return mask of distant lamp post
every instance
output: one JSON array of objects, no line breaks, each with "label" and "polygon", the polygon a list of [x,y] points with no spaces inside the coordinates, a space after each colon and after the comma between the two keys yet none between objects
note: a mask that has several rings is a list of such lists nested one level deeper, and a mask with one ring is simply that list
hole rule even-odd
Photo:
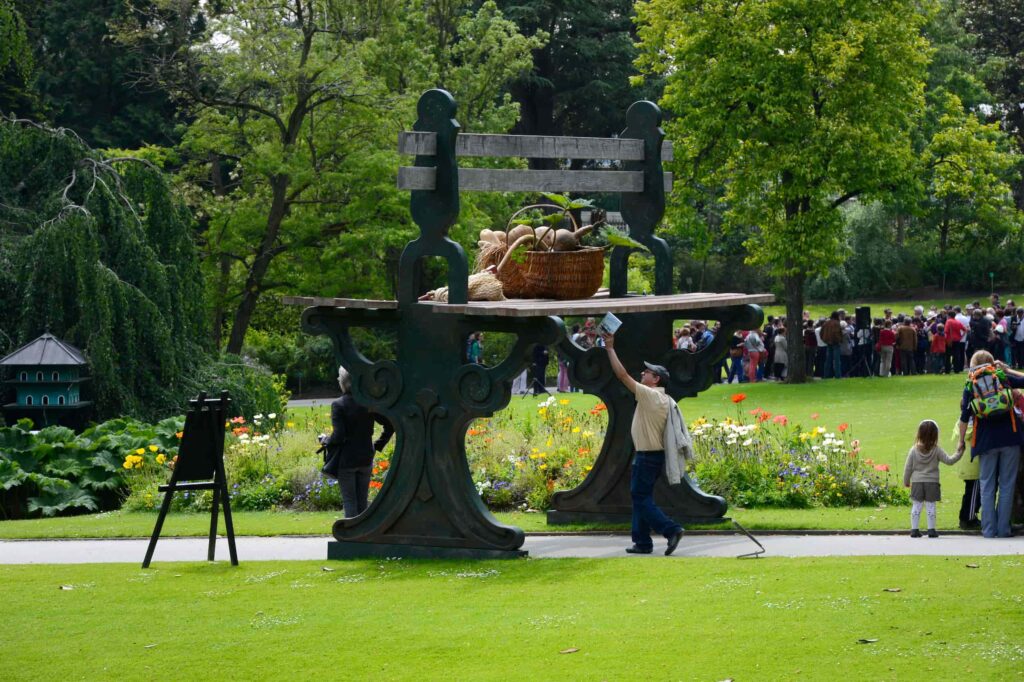
[{"label": "distant lamp post", "polygon": [[23,418],[30,418],[37,429],[59,424],[78,430],[85,426],[93,404],[89,401],[82,401],[80,387],[88,378],[81,375],[88,364],[83,352],[47,332],[33,341],[0,359],[0,368],[7,370],[11,377],[4,383],[15,387],[15,401],[3,406],[4,419],[10,425]]}]

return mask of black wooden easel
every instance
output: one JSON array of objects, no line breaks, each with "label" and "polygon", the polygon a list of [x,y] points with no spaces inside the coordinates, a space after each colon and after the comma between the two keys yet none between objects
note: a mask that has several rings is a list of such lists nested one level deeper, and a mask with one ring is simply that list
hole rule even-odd
[{"label": "black wooden easel", "polygon": [[166,516],[170,508],[173,495],[176,491],[213,490],[208,555],[208,561],[214,561],[219,503],[223,503],[226,532],[232,566],[238,564],[224,463],[224,425],[229,413],[230,398],[226,390],[217,398],[207,398],[205,392],[199,394],[198,399],[190,400],[177,461],[168,484],[158,488],[166,494],[141,568],[149,567]]}]

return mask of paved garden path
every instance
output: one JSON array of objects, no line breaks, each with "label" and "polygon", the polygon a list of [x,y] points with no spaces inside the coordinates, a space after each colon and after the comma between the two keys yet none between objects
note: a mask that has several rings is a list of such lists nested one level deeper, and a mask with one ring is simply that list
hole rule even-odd
[{"label": "paved garden path", "polygon": [[[864,556],[924,555],[963,556],[1024,555],[1024,537],[1001,539],[985,539],[975,535],[948,535],[933,539],[926,538],[912,539],[905,535],[807,535],[792,534],[759,537],[766,550],[765,557]],[[0,541],[0,564],[53,563],[141,563],[148,541],[137,539],[118,540],[22,540]],[[530,534],[524,546],[532,558],[608,558],[627,557],[623,549],[630,543],[626,535],[546,535]],[[329,537],[250,537],[237,537],[239,561],[276,560],[325,560]],[[672,558],[701,557],[732,557],[757,550],[757,546],[744,536],[692,534],[685,537]],[[159,541],[154,558],[156,562],[179,561],[201,561],[206,557],[207,540],[200,538],[164,538]],[[630,557],[636,560],[663,559],[664,542],[657,541],[653,555]],[[226,541],[222,538],[218,541],[217,556],[222,560],[228,556]]]}]

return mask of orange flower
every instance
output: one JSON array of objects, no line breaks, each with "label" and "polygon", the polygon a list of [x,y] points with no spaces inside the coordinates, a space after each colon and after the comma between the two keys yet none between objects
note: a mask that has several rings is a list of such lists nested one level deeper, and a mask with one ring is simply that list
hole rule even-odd
[{"label": "orange flower", "polygon": [[229,421],[232,423],[238,424],[242,424],[246,422],[245,421],[244,417],[240,416],[233,418]]},{"label": "orange flower", "polygon": [[734,404],[738,404],[744,401],[747,397],[745,393],[737,393],[732,395],[730,399]]},{"label": "orange flower", "polygon": [[585,455],[590,453],[590,449],[588,448],[582,448],[582,447],[578,449],[578,454],[581,455]]},{"label": "orange flower", "polygon": [[757,420],[760,422],[764,422],[772,417],[771,412],[763,411],[758,415]]},{"label": "orange flower", "polygon": [[369,484],[370,487],[376,490],[378,490],[382,488],[382,483],[377,481],[371,481]]},{"label": "orange flower", "polygon": [[389,469],[390,464],[388,460],[381,460],[378,465],[378,467],[381,471],[385,471]]},{"label": "orange flower", "polygon": [[183,437],[183,431],[178,431],[180,432],[176,432],[175,437],[178,439],[182,439]]},{"label": "orange flower", "polygon": [[595,415],[607,409],[607,406],[603,402],[599,402],[590,410],[590,414]]},{"label": "orange flower", "polygon": [[849,427],[848,423],[841,423],[838,427],[838,431],[842,433],[846,431]]},{"label": "orange flower", "polygon": [[484,430],[482,429],[478,429],[470,428],[467,432],[468,437],[469,436],[475,436],[480,434],[484,432]]},{"label": "orange flower", "polygon": [[563,468],[569,468],[572,466],[573,462],[572,460],[568,460],[563,464]]},{"label": "orange flower", "polygon": [[864,462],[864,464],[869,465],[869,466],[874,464],[873,460],[871,459],[865,459]]},{"label": "orange flower", "polygon": [[879,464],[874,466],[874,469],[878,471],[884,472],[888,472],[890,469],[889,465],[885,464]]},{"label": "orange flower", "polygon": [[236,436],[240,435],[244,433],[248,433],[249,430],[248,427],[235,427],[237,428],[232,429],[232,433]]},{"label": "orange flower", "polygon": [[813,420],[817,420],[819,417],[819,413],[815,412],[810,415],[810,418]]},{"label": "orange flower", "polygon": [[773,423],[785,426],[788,424],[788,418],[784,415],[778,415],[773,418]]}]

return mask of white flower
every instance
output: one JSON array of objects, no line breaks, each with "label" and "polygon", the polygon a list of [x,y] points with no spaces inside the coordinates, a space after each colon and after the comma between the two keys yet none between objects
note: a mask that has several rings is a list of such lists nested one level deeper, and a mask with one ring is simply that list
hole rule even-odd
[{"label": "white flower", "polygon": [[816,452],[820,450],[820,446],[816,445],[811,446],[811,448],[812,451]]},{"label": "white flower", "polygon": [[266,416],[270,419],[276,419],[277,415],[276,413],[270,413]]},{"label": "white flower", "polygon": [[819,454],[815,457],[819,462],[823,462],[823,463],[828,461],[828,459],[827,455],[823,454]]},{"label": "white flower", "polygon": [[749,446],[753,444],[753,440],[749,438],[742,442],[743,447],[744,446]]}]

